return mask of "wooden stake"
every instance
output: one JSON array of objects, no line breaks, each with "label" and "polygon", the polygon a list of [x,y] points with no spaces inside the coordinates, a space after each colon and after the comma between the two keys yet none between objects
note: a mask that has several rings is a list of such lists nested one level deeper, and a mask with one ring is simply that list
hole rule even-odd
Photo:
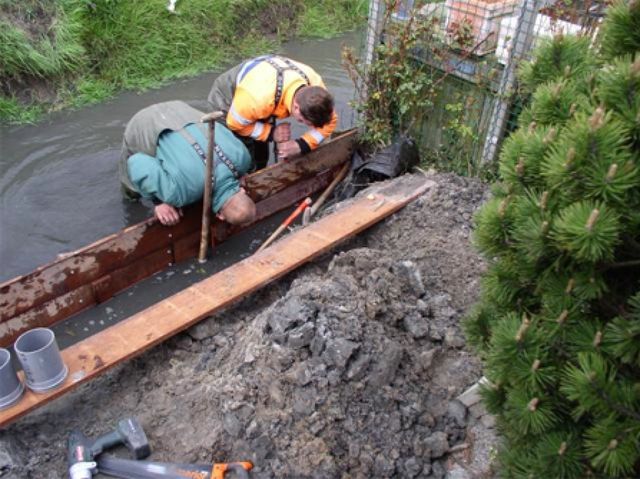
[{"label": "wooden stake", "polygon": [[198,259],[199,263],[206,263],[207,250],[209,241],[210,221],[210,216],[213,174],[213,165],[215,138],[215,122],[224,116],[223,112],[217,111],[203,116],[200,121],[204,123],[209,123],[209,139],[206,158],[204,182],[203,205],[201,235]]},{"label": "wooden stake", "polygon": [[303,225],[307,225],[310,220],[324,203],[327,199],[329,195],[333,192],[336,187],[345,177],[348,171],[350,166],[350,162],[348,160],[343,166],[332,181],[325,190],[316,201],[313,206],[309,208],[304,212],[303,221]]}]

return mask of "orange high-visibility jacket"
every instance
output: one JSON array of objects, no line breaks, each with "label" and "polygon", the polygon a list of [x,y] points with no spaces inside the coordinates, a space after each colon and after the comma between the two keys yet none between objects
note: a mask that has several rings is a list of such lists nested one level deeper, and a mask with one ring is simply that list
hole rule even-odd
[{"label": "orange high-visibility jacket", "polygon": [[[267,141],[271,133],[272,126],[268,121],[271,116],[281,119],[290,117],[293,107],[293,98],[297,89],[307,84],[305,79],[299,73],[292,69],[286,69],[283,73],[283,81],[282,94],[278,105],[274,105],[277,82],[277,71],[274,66],[259,58],[247,61],[242,67],[236,79],[236,86],[232,103],[227,116],[226,121],[229,128],[242,136],[247,136],[260,141]],[[301,138],[311,149],[315,149],[325,138],[329,137],[336,127],[338,118],[334,110],[329,123],[320,128],[313,128],[306,132]],[[325,87],[321,78],[310,66],[291,60],[291,62],[306,74],[310,85]],[[272,56],[273,60],[284,68],[289,68],[278,56]]]}]

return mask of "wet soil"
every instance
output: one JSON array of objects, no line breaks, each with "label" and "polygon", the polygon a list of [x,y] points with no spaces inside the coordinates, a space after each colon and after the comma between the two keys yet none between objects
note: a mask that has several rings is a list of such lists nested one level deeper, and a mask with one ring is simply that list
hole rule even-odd
[{"label": "wet soil", "polygon": [[[412,477],[462,479],[492,477],[489,455],[495,437],[491,425],[477,419],[456,398],[481,377],[480,361],[466,347],[459,322],[478,297],[479,277],[485,265],[471,245],[472,214],[488,195],[484,184],[451,175],[429,175],[437,186],[429,193],[361,235],[224,312],[206,320],[148,352],[0,432],[0,478],[66,478],[66,439],[73,428],[93,437],[108,432],[121,417],[136,416],[143,425],[153,450],[151,460],[173,462],[220,462],[249,459],[256,465],[251,478],[329,478]],[[128,452],[121,447],[110,452],[125,458]]]}]

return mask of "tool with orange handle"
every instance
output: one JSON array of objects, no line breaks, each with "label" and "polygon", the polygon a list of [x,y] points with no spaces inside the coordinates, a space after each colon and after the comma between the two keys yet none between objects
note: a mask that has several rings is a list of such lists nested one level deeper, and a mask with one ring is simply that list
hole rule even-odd
[{"label": "tool with orange handle", "polygon": [[97,461],[97,471],[106,475],[124,479],[224,479],[228,472],[234,472],[234,478],[243,479],[249,479],[249,471],[253,468],[253,464],[249,461],[225,463],[203,464],[185,464],[132,460],[102,455]]},{"label": "tool with orange handle", "polygon": [[304,212],[304,210],[312,204],[312,201],[308,196],[304,201],[299,204],[289,217],[287,217],[284,221],[274,232],[258,249],[256,253],[261,251],[273,242],[298,216]]},{"label": "tool with orange handle", "polygon": [[[248,473],[253,467],[252,462],[244,462],[226,463],[222,463],[214,464],[213,471],[212,479],[223,479],[227,471],[232,470],[237,473],[241,473],[236,477],[248,477]],[[241,475],[244,473],[244,476]]]}]

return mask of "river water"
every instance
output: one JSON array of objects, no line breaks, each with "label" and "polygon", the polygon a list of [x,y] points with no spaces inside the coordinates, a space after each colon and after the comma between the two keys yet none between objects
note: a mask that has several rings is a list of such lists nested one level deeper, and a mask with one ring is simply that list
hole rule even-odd
[{"label": "river water", "polygon": [[[224,68],[142,93],[126,92],[105,103],[77,110],[54,113],[38,125],[0,128],[0,282],[31,271],[38,266],[53,261],[58,254],[75,250],[152,215],[148,205],[122,201],[117,174],[117,165],[124,128],[128,120],[139,110],[153,103],[178,99],[206,111],[206,97],[213,81]],[[348,103],[354,98],[353,86],[341,64],[340,50],[343,44],[359,48],[363,43],[362,33],[350,33],[333,39],[288,42],[279,52],[310,65],[322,76],[328,88],[334,95],[342,129],[353,126],[356,118]],[[250,232],[247,241],[233,241],[239,257],[246,255],[245,245],[252,240]],[[236,254],[222,251],[232,261]],[[294,127],[294,133],[299,134],[303,129]]]}]

